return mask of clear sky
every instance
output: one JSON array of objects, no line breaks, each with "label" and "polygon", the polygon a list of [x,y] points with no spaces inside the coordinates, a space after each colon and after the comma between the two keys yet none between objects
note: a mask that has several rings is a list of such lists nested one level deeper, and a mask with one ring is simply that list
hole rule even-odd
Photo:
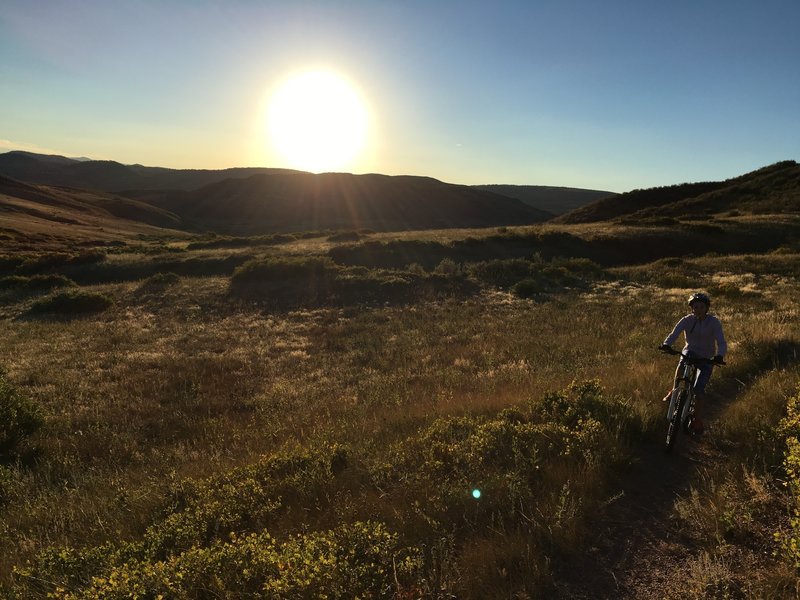
[{"label": "clear sky", "polygon": [[382,0],[272,1],[240,0],[0,0],[0,152],[17,149],[178,168],[222,168],[236,166],[294,166],[277,148],[267,121],[271,99],[288,77],[314,69],[338,74],[358,94],[366,123],[365,139],[356,156],[340,170],[429,176],[456,184],[499,183],[564,186],[619,191],[685,182],[726,179],[783,159],[800,159],[800,0],[534,0],[518,1]]}]

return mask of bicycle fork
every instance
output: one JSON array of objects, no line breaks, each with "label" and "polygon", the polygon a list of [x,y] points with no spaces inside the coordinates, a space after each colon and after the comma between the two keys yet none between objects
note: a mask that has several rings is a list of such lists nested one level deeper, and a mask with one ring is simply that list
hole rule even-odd
[{"label": "bicycle fork", "polygon": [[671,395],[669,405],[666,416],[667,421],[671,421],[673,414],[676,409],[681,394],[685,392],[687,396],[680,417],[680,422],[684,424],[688,424],[688,420],[692,415],[694,411],[694,387],[695,381],[699,376],[699,372],[690,370],[687,364],[683,367],[683,371],[675,380],[674,386]]}]

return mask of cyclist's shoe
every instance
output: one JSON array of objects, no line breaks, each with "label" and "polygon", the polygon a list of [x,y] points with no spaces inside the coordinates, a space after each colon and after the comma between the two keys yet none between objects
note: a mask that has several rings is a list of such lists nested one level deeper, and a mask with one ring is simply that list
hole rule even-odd
[{"label": "cyclist's shoe", "polygon": [[694,435],[702,435],[704,432],[704,425],[701,419],[697,418],[693,418],[690,422],[688,428],[690,433]]}]

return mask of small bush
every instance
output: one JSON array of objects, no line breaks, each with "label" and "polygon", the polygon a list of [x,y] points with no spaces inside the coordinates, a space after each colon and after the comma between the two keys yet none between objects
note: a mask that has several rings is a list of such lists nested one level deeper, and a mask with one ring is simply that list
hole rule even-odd
[{"label": "small bush", "polygon": [[324,295],[330,293],[332,283],[336,276],[337,269],[328,259],[315,257],[272,257],[264,259],[251,259],[236,269],[231,277],[230,290],[235,294],[246,296],[255,296],[268,300],[303,304],[316,301]]},{"label": "small bush", "polygon": [[142,292],[153,291],[161,291],[170,286],[177,284],[181,280],[180,276],[171,272],[166,273],[158,273],[148,278],[139,286],[138,291]]},{"label": "small bush", "polygon": [[263,259],[253,259],[236,268],[231,278],[231,284],[236,285],[275,283],[285,283],[295,281],[304,281],[325,278],[333,273],[334,267],[330,261],[325,259],[316,257],[278,258],[273,258]]},{"label": "small bush", "polygon": [[76,292],[62,292],[45,298],[34,303],[30,310],[30,314],[55,314],[64,316],[90,314],[101,312],[112,306],[113,300],[107,296],[99,293],[80,291]]},{"label": "small bush", "polygon": [[360,233],[353,231],[348,232],[342,232],[331,235],[327,238],[327,241],[334,242],[355,242],[360,241],[362,237]]},{"label": "small bush", "polygon": [[186,248],[188,250],[205,249],[222,248],[236,248],[258,246],[265,246],[285,244],[296,241],[297,237],[295,235],[283,234],[274,234],[272,235],[245,237],[219,237],[215,236],[210,239],[200,240],[189,243]]},{"label": "small bush", "polygon": [[794,568],[800,569],[800,388],[797,393],[787,401],[787,415],[782,419],[778,427],[778,432],[786,441],[786,451],[784,464],[791,501],[789,531],[776,533],[776,537],[782,547],[784,556]]},{"label": "small bush", "polygon": [[18,483],[11,469],[0,463],[0,507],[1,507],[9,503],[17,494]]},{"label": "small bush", "polygon": [[[283,542],[277,541],[266,531],[243,536],[231,536],[231,540],[206,547],[195,547],[177,556],[155,563],[132,561],[113,568],[106,576],[93,579],[90,587],[79,594],[68,593],[67,598],[311,598],[394,598],[392,591],[413,569],[415,552],[400,549],[397,535],[388,531],[380,522],[358,522],[330,530],[297,535]],[[60,587],[55,593],[62,594],[67,591]]]},{"label": "small bush", "polygon": [[62,253],[64,252],[46,254],[29,257],[23,263],[17,267],[17,273],[24,274],[39,273],[60,267],[71,265],[82,265],[100,263],[106,259],[106,254],[105,250],[93,249],[91,250],[86,250],[76,253]]},{"label": "small bush", "polygon": [[547,291],[547,289],[540,280],[533,278],[527,278],[520,281],[513,286],[512,290],[515,295],[522,298],[532,298]]},{"label": "small bush", "polygon": [[456,277],[462,274],[461,266],[451,259],[449,258],[445,258],[438,264],[434,270],[434,274],[446,277]]},{"label": "small bush", "polygon": [[24,396],[0,372],[0,459],[6,459],[15,454],[22,442],[34,432],[41,424],[43,420],[42,414],[38,407],[29,399]]},{"label": "small bush", "polygon": [[48,290],[65,287],[74,287],[78,284],[63,275],[35,275],[31,277],[21,276],[10,276],[0,279],[0,289],[44,290]]}]

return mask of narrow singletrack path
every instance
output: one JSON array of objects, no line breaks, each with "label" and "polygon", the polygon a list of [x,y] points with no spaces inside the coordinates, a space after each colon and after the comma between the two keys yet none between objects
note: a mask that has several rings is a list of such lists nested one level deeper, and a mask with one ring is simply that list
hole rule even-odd
[{"label": "narrow singletrack path", "polygon": [[695,550],[689,538],[682,535],[673,515],[675,499],[689,494],[695,471],[722,459],[706,438],[691,438],[681,434],[672,453],[665,454],[661,437],[642,447],[642,453],[614,488],[609,502],[596,519],[588,545],[591,549],[585,555],[562,566],[564,579],[570,582],[558,591],[562,598],[587,599],[601,598],[660,599],[672,597],[670,591],[675,584],[676,573],[686,569],[687,559]]},{"label": "narrow singletrack path", "polygon": [[686,597],[685,582],[690,575],[689,566],[701,556],[704,550],[683,522],[676,518],[675,503],[679,498],[687,498],[703,476],[721,471],[729,460],[728,455],[719,449],[722,441],[715,436],[715,424],[726,407],[735,401],[740,390],[734,379],[720,378],[715,383],[714,394],[707,405],[705,419],[707,429],[705,435],[698,437],[680,433],[671,454],[664,451],[666,421],[651,441],[639,445],[637,456],[612,487],[607,504],[596,515],[587,545],[591,549],[578,558],[568,559],[562,565],[553,565],[562,584],[557,596],[566,599],[601,599],[660,600]]}]

